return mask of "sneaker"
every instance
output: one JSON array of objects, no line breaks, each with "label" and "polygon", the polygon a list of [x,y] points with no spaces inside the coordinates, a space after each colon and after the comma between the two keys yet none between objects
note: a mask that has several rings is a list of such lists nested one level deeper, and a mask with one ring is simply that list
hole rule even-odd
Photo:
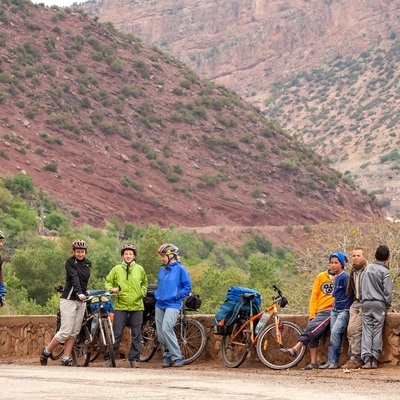
[{"label": "sneaker", "polygon": [[176,359],[178,360],[175,360],[173,365],[175,366],[173,367],[181,367],[185,364],[183,364],[183,360],[181,359]]},{"label": "sneaker", "polygon": [[61,365],[64,366],[72,366],[73,360],[70,358],[64,360],[63,358]]},{"label": "sneaker", "polygon": [[40,358],[40,363],[42,366],[46,366],[48,361],[49,355],[46,355],[44,349],[45,351],[45,347],[43,347],[42,352]]},{"label": "sneaker", "polygon": [[112,366],[112,361],[110,359],[106,359],[108,360],[105,360],[105,367],[107,368],[111,368]]},{"label": "sneaker", "polygon": [[130,361],[130,364],[131,368],[140,368],[140,362],[136,360],[132,361]]},{"label": "sneaker", "polygon": [[371,369],[375,369],[378,368],[378,363],[377,358],[376,360],[373,356],[371,359]]},{"label": "sneaker", "polygon": [[162,367],[164,368],[166,367],[170,367],[174,364],[171,358],[172,357],[166,356],[164,356],[163,361]]}]

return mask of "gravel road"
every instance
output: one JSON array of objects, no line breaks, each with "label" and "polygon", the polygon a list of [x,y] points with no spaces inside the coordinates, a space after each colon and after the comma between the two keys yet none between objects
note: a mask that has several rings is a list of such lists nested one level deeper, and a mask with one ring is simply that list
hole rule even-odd
[{"label": "gravel road", "polygon": [[116,399],[121,400],[125,398],[146,399],[165,399],[194,400],[198,399],[217,400],[223,399],[304,400],[314,399],[323,400],[350,400],[400,399],[400,367],[384,367],[373,371],[357,370],[346,373],[342,370],[329,371],[323,370],[305,371],[295,368],[285,371],[274,371],[262,366],[258,363],[249,363],[237,369],[230,369],[219,363],[211,362],[196,363],[180,368],[161,369],[158,361],[143,364],[139,369],[128,368],[128,363],[119,360],[117,368],[104,368],[103,363],[95,363],[86,368],[62,367],[53,361],[46,367],[41,367],[36,359],[23,362],[0,363],[0,385],[3,398],[12,399],[80,400],[97,398]]}]

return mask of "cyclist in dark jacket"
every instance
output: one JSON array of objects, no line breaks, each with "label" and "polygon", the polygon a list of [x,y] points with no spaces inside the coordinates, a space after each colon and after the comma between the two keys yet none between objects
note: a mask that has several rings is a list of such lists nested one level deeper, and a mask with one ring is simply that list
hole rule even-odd
[{"label": "cyclist in dark jacket", "polygon": [[192,289],[192,285],[189,273],[185,267],[180,262],[178,258],[179,251],[178,247],[172,244],[162,244],[158,250],[163,264],[158,275],[158,286],[155,294],[156,304],[155,315],[158,338],[162,346],[163,354],[163,367],[168,367],[172,366],[179,367],[183,366],[182,354],[174,330],[174,326],[176,322],[183,305],[183,298],[189,295]]},{"label": "cyclist in dark jacket", "polygon": [[87,287],[90,275],[91,261],[85,258],[87,250],[87,243],[82,240],[77,240],[72,243],[73,256],[67,259],[65,266],[66,270],[66,283],[60,299],[61,327],[48,345],[44,347],[40,359],[41,365],[47,365],[48,358],[55,347],[59,344],[64,344],[64,357],[62,363],[63,366],[72,366],[72,362],[71,355],[75,340],[80,331],[86,306],[85,302]]}]

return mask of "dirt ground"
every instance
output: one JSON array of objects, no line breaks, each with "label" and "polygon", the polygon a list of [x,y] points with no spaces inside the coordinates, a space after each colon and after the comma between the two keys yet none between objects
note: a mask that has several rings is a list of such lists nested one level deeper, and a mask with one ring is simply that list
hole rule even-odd
[{"label": "dirt ground", "polygon": [[208,361],[199,361],[179,369],[175,368],[162,369],[158,358],[142,364],[140,369],[131,369],[127,360],[118,360],[116,368],[105,368],[101,360],[97,361],[86,368],[70,368],[60,367],[60,361],[50,361],[47,367],[40,366],[37,359],[1,360],[0,369],[0,387],[5,398],[22,399],[26,398],[47,399],[61,399],[93,397],[97,391],[99,396],[114,399],[134,393],[136,398],[159,399],[254,399],[281,400],[290,399],[303,400],[316,398],[320,400],[329,399],[357,400],[400,399],[400,367],[384,365],[375,370],[352,370],[346,373],[342,369],[305,371],[299,368],[282,371],[275,371],[267,368],[257,361],[248,360],[240,367],[236,369],[227,368],[222,362]]}]

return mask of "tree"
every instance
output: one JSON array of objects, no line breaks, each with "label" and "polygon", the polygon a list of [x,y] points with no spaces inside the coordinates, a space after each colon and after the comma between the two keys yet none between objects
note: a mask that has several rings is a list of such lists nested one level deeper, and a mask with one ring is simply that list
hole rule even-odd
[{"label": "tree", "polygon": [[11,259],[11,269],[19,280],[22,286],[26,288],[28,293],[28,297],[34,300],[40,305],[44,305],[53,292],[54,286],[58,284],[64,284],[65,276],[65,258],[63,253],[53,242],[35,237],[30,242],[27,240],[24,248],[16,250]]},{"label": "tree", "polygon": [[149,283],[156,283],[159,269],[161,265],[160,258],[157,251],[161,244],[168,242],[167,237],[167,233],[161,229],[158,225],[150,225],[147,230],[144,236],[139,240],[137,248],[138,250],[138,256],[137,254],[138,263],[143,266],[147,274]]},{"label": "tree", "polygon": [[311,287],[313,281],[318,273],[329,267],[329,255],[335,251],[340,251],[347,255],[350,261],[351,255],[351,251],[356,247],[362,247],[367,257],[367,262],[372,262],[377,247],[381,244],[385,244],[389,246],[391,255],[390,260],[389,267],[394,284],[393,299],[393,303],[396,309],[400,304],[399,294],[400,258],[400,224],[392,223],[387,221],[381,217],[375,217],[368,221],[361,223],[355,222],[344,212],[336,223],[328,222],[314,227],[312,235],[308,235],[306,241],[300,241],[301,245],[297,245],[293,250],[297,257],[297,264],[303,280],[303,292],[305,285]]}]

